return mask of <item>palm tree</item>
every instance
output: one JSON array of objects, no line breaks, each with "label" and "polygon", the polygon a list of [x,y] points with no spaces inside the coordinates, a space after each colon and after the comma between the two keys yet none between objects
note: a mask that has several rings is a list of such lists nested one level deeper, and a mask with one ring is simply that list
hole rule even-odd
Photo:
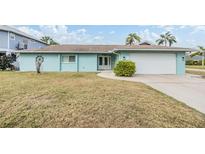
[{"label": "palm tree", "polygon": [[173,43],[177,43],[176,38],[175,36],[171,35],[170,35],[168,39],[169,46],[172,46]]},{"label": "palm tree", "polygon": [[160,39],[156,40],[156,43],[159,45],[163,45],[163,43],[166,47],[168,43],[170,47],[171,45],[172,47],[172,44],[177,42],[176,39],[175,35],[174,37],[169,31],[164,34],[161,34],[160,37]]},{"label": "palm tree", "polygon": [[156,42],[158,45],[163,45],[164,43],[166,47],[167,43],[167,39],[165,35],[163,34],[161,34],[160,37],[160,39],[157,39]]},{"label": "palm tree", "polygon": [[126,39],[126,45],[133,45],[137,42],[140,42],[141,40],[140,36],[139,36],[135,33],[130,33]]},{"label": "palm tree", "polygon": [[202,46],[198,46],[198,47],[200,51],[195,52],[189,56],[193,57],[197,55],[202,56],[202,67],[204,67],[205,51],[205,48]]},{"label": "palm tree", "polygon": [[42,41],[50,45],[58,45],[60,43],[55,42],[51,37],[47,36],[43,36],[41,39]]}]

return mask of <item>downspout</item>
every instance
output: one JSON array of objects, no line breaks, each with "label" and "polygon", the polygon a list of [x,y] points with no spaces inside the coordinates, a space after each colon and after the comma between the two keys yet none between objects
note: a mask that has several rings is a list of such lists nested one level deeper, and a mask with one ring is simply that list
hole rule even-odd
[{"label": "downspout", "polygon": [[59,67],[59,71],[61,72],[62,63],[61,60],[62,62],[61,54],[59,54],[59,64],[60,62]]},{"label": "downspout", "polygon": [[8,30],[8,35],[7,44],[7,48],[9,52],[10,46],[10,36],[9,38],[10,34]]},{"label": "downspout", "polygon": [[77,72],[79,72],[79,52],[77,55]]},{"label": "downspout", "polygon": [[115,66],[117,61],[120,61],[119,60],[120,58],[120,54],[115,51],[114,49],[112,52],[112,53],[116,55],[117,55],[117,60],[116,59],[115,61],[114,68]]},{"label": "downspout", "polygon": [[[112,53],[116,55],[118,55],[119,58],[120,54],[118,52],[117,54],[115,50],[113,50]],[[119,59],[118,58],[118,60],[119,60]]]}]

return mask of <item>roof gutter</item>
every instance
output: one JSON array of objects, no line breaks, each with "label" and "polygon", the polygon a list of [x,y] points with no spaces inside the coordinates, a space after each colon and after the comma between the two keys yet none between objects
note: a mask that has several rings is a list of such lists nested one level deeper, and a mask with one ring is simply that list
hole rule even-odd
[{"label": "roof gutter", "polygon": [[111,55],[112,52],[102,52],[104,51],[100,52],[93,52],[85,51],[87,52],[79,51],[34,51],[26,50],[28,51],[24,50],[19,50],[14,52],[19,53],[86,53],[84,54],[89,53],[97,53],[106,54],[104,53],[109,54],[110,53]]},{"label": "roof gutter", "polygon": [[184,52],[190,52],[195,51],[197,50],[187,48],[177,49],[152,49],[148,48],[150,49],[115,49],[108,51],[95,52],[87,51],[40,51],[24,50],[19,50],[14,52],[21,53],[103,53],[112,54],[110,53],[119,54],[116,52],[121,51],[169,51]]},{"label": "roof gutter", "polygon": [[158,49],[160,48],[156,49],[152,49],[148,48],[150,49],[115,49],[111,50],[114,52],[121,51],[184,51],[182,52],[189,51],[193,51],[193,49],[187,49],[189,48],[181,49]]}]

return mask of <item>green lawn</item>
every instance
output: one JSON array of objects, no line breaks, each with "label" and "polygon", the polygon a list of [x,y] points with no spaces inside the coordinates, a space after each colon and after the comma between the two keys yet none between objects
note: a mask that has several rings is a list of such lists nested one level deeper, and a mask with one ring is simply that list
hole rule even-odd
[{"label": "green lawn", "polygon": [[197,69],[205,69],[205,67],[203,67],[200,65],[186,65],[186,68]]},{"label": "green lawn", "polygon": [[0,72],[0,127],[205,127],[205,115],[172,98],[165,95],[141,83],[134,83],[130,82],[105,79],[97,77],[95,73],[44,73],[40,75],[33,73]]},{"label": "green lawn", "polygon": [[192,74],[205,76],[205,72],[203,71],[194,71],[196,70],[192,71],[188,71],[187,69],[186,73]]}]

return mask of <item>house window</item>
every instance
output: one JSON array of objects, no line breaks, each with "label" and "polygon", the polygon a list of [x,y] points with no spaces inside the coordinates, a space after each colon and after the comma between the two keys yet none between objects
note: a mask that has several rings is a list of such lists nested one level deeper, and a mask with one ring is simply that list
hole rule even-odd
[{"label": "house window", "polygon": [[15,34],[14,33],[10,33],[10,38],[11,40],[15,40]]},{"label": "house window", "polygon": [[31,40],[32,43],[36,43],[36,41],[35,40]]},{"label": "house window", "polygon": [[75,60],[75,56],[69,56],[69,62],[73,62],[74,64]]},{"label": "house window", "polygon": [[24,49],[28,49],[28,45],[26,44],[24,44]]},{"label": "house window", "polygon": [[99,57],[99,65],[102,65],[102,57]]},{"label": "house window", "polygon": [[72,56],[74,55],[70,56],[62,56],[62,62],[65,63],[75,63],[76,61],[76,56]]},{"label": "house window", "polygon": [[23,39],[24,49],[27,49],[28,48],[28,44],[29,40],[25,39]]},{"label": "house window", "polygon": [[108,57],[104,57],[104,65],[108,65]]}]

